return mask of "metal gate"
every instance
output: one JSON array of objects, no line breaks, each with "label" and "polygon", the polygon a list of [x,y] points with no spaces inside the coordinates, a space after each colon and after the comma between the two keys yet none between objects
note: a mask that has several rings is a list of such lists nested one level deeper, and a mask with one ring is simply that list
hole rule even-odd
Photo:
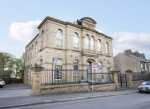
[{"label": "metal gate", "polygon": [[127,87],[127,83],[126,74],[121,74],[120,72],[118,76],[119,86],[122,87]]}]

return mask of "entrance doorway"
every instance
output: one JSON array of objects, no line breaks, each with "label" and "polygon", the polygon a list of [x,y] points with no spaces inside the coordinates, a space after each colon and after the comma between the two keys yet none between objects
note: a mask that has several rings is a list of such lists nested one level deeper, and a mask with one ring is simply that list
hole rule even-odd
[{"label": "entrance doorway", "polygon": [[87,70],[88,80],[92,80],[92,62],[89,62],[88,60],[87,65]]}]

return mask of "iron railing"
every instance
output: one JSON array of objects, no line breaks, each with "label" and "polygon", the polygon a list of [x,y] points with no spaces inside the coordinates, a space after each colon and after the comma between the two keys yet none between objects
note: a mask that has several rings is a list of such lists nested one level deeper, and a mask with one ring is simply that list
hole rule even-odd
[{"label": "iron railing", "polygon": [[112,77],[111,73],[88,73],[87,70],[74,70],[70,69],[56,70],[48,69],[44,69],[42,72],[41,84],[42,86],[53,85],[58,85],[69,84],[84,83],[82,82],[87,83],[91,84],[89,85],[94,84],[101,84],[112,83]]},{"label": "iron railing", "polygon": [[86,73],[88,71],[84,70],[73,70],[67,69],[63,70],[65,69],[61,70],[56,70],[48,69],[44,69],[42,72],[42,76],[41,85],[45,86],[48,85],[55,85],[68,84],[72,84],[84,82],[87,82],[87,78]]},{"label": "iron railing", "polygon": [[148,73],[134,72],[132,74],[132,81],[133,81],[146,80],[144,81],[150,80],[150,74]]},{"label": "iron railing", "polygon": [[112,83],[112,74],[110,73],[88,73],[87,78],[88,76],[88,81],[89,83],[94,85],[95,84],[101,84]]}]

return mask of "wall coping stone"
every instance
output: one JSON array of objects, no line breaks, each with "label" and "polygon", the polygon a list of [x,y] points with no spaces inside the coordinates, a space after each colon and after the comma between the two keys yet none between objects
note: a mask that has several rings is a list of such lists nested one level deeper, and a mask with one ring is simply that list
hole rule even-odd
[{"label": "wall coping stone", "polygon": [[79,84],[71,84],[61,85],[57,85],[45,86],[41,86],[41,89],[54,88],[69,87],[80,86],[86,86],[87,85],[88,86],[90,84],[86,83],[81,83]]}]

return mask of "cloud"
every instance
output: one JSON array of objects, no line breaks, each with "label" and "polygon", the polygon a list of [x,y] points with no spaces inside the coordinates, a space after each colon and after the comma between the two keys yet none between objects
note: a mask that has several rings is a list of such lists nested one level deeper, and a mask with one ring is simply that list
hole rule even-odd
[{"label": "cloud", "polygon": [[22,22],[15,22],[10,25],[10,31],[9,36],[12,38],[19,40],[19,41],[28,42],[32,40],[38,32],[37,26],[38,26],[41,21],[37,20],[38,21],[34,21]]},{"label": "cloud", "polygon": [[149,44],[150,33],[140,33],[124,32],[115,32],[111,35],[114,39],[113,38],[113,42],[114,56],[121,52],[121,53],[125,51],[123,50],[130,49],[133,51],[139,51],[140,53],[144,53],[146,56],[146,58],[150,59],[150,42]]}]

